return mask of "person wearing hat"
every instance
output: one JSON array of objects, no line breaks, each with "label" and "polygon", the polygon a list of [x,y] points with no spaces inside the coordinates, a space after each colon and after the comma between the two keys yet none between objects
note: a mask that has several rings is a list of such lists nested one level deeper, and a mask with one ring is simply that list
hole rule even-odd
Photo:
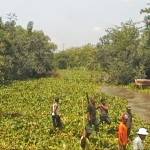
[{"label": "person wearing hat", "polygon": [[129,138],[130,134],[132,126],[132,120],[133,116],[131,110],[131,106],[128,105],[126,109],[128,111],[125,113],[128,117],[127,124],[128,132],[128,136]]},{"label": "person wearing hat", "polygon": [[134,139],[133,144],[133,150],[144,150],[144,147],[143,142],[145,138],[148,134],[147,129],[143,128],[140,128],[138,132],[137,131],[138,136]]},{"label": "person wearing hat", "polygon": [[126,149],[128,142],[128,136],[127,129],[128,131],[127,124],[128,116],[125,114],[124,113],[121,119],[121,121],[119,125],[118,132],[118,138],[119,146],[119,150],[126,150]]}]

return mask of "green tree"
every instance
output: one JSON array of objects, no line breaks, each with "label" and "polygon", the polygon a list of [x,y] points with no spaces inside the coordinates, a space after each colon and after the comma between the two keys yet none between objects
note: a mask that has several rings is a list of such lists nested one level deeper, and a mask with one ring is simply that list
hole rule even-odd
[{"label": "green tree", "polygon": [[95,60],[94,60],[96,52],[96,47],[90,44],[87,44],[87,45],[80,47],[76,47],[68,49],[65,51],[60,52],[55,54],[55,62],[56,66],[62,69],[69,68],[74,68],[85,67],[90,69],[94,69],[95,65]]},{"label": "green tree", "polygon": [[29,21],[27,25],[27,29],[28,33],[31,33],[33,29],[33,23],[34,25],[33,21]]},{"label": "green tree", "polygon": [[[14,17],[14,15],[9,15],[9,19],[4,23],[2,21],[3,28],[0,28],[0,73],[1,81],[7,80],[20,79],[24,79],[30,77],[35,77],[44,76],[50,74],[53,69],[53,53],[57,47],[53,42],[51,42],[50,38],[41,31],[36,31],[28,30],[25,29],[20,26],[16,26],[15,19],[10,17]],[[29,31],[32,31],[32,34],[29,34]]]},{"label": "green tree", "polygon": [[140,62],[139,61],[139,57],[137,47],[138,47],[139,39],[139,32],[132,21],[130,21],[126,23],[122,23],[120,27],[116,26],[116,27],[108,29],[107,33],[104,37],[100,38],[100,42],[97,45],[98,49],[97,54],[97,61],[100,65],[102,69],[108,73],[109,73],[109,81],[111,81],[117,83],[127,83],[132,82],[137,72],[136,68],[138,68]]}]

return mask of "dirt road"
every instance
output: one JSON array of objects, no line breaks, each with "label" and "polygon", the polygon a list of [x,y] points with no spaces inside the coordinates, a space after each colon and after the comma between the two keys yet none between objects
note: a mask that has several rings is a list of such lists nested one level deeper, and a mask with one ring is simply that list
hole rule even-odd
[{"label": "dirt road", "polygon": [[150,94],[144,94],[136,92],[135,91],[124,88],[114,87],[107,86],[103,86],[101,90],[103,92],[106,94],[114,96],[117,96],[122,97],[127,99],[129,104],[131,105],[133,112],[139,115],[140,117],[141,118],[149,122],[150,120]]}]

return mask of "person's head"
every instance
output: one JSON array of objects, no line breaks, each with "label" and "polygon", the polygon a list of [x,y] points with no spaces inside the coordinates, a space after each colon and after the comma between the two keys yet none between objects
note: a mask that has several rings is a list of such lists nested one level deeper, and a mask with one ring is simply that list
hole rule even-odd
[{"label": "person's head", "polygon": [[137,133],[141,139],[142,140],[146,139],[145,138],[148,134],[147,129],[143,128],[140,128],[138,132]]},{"label": "person's head", "polygon": [[59,98],[57,97],[55,97],[55,102],[58,103],[59,103]]},{"label": "person's head", "polygon": [[125,114],[123,114],[121,119],[124,124],[126,124],[128,119],[128,116]]},{"label": "person's head", "polygon": [[131,113],[131,106],[128,105],[126,109],[128,113]]}]

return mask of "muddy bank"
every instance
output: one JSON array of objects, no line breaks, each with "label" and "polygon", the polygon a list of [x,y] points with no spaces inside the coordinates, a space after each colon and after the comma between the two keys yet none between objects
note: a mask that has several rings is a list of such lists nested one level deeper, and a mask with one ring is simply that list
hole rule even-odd
[{"label": "muddy bank", "polygon": [[131,105],[133,112],[139,115],[141,119],[148,121],[150,121],[150,94],[139,93],[135,91],[124,88],[118,87],[102,86],[101,91],[105,93],[106,94],[113,96],[118,96],[124,98],[126,98],[127,99],[129,104]]}]

